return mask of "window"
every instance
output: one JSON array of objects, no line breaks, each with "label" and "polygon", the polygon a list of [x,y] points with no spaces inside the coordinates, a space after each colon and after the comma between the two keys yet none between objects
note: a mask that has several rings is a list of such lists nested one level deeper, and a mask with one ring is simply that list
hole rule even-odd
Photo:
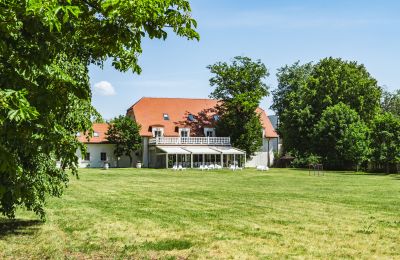
[{"label": "window", "polygon": [[169,115],[165,113],[163,115],[163,119],[165,120],[169,120]]},{"label": "window", "polygon": [[99,137],[99,133],[98,132],[94,132],[93,136],[95,137]]},{"label": "window", "polygon": [[218,121],[219,120],[219,116],[218,115],[214,115],[213,117],[214,121]]},{"label": "window", "polygon": [[153,127],[152,129],[153,137],[162,137],[164,132],[164,129],[161,127]]},{"label": "window", "polygon": [[106,161],[107,159],[107,154],[105,152],[101,152],[100,157],[101,157],[101,161]]},{"label": "window", "polygon": [[204,128],[204,135],[207,137],[214,137],[215,135],[215,129],[213,128]]},{"label": "window", "polygon": [[189,130],[187,129],[180,129],[180,136],[183,137],[189,137]]},{"label": "window", "polygon": [[90,153],[86,153],[84,157],[85,162],[86,161],[90,161]]},{"label": "window", "polygon": [[188,120],[190,121],[194,121],[194,116],[191,114],[188,115]]}]

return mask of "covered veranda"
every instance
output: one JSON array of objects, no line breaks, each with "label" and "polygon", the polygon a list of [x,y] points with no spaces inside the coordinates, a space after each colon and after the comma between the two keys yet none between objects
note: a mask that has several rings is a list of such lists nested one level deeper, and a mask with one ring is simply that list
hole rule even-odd
[{"label": "covered veranda", "polygon": [[[171,168],[175,165],[180,165],[185,168],[198,168],[202,166],[211,166],[209,165],[224,167],[229,167],[232,165],[239,167],[244,167],[246,160],[246,154],[244,151],[228,146],[215,147],[207,146],[157,146],[157,161],[162,162],[165,168]],[[162,168],[162,164],[159,164]]]}]

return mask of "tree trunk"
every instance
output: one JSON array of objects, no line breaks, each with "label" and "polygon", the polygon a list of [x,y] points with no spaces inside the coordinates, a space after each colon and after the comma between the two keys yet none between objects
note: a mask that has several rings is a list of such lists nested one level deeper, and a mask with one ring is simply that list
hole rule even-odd
[{"label": "tree trunk", "polygon": [[131,155],[129,155],[130,163],[130,167],[133,167],[132,163],[133,161],[133,159]]}]

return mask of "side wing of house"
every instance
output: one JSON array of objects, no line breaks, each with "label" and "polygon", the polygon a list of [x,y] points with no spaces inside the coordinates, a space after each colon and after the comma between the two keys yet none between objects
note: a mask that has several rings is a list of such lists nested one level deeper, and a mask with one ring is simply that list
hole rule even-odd
[{"label": "side wing of house", "polygon": [[[106,138],[106,133],[108,129],[108,123],[96,123],[92,125],[94,133],[92,137],[88,139],[88,135],[84,133],[78,133],[77,136],[78,140],[86,145],[86,150],[84,154],[83,151],[77,150],[76,154],[78,158],[78,166],[81,168],[102,168],[107,161],[110,167],[130,167],[129,163],[130,163],[128,156],[123,156],[118,158],[114,155],[115,145],[108,142]],[[137,163],[135,159],[133,163]]]},{"label": "side wing of house", "polygon": [[278,152],[278,148],[277,143],[279,137],[272,124],[269,118],[264,110],[258,107],[257,111],[260,115],[261,121],[263,128],[262,136],[263,140],[263,144],[259,151],[248,160],[246,164],[247,167],[255,167],[260,165],[264,165],[271,166],[274,160],[274,152]]}]

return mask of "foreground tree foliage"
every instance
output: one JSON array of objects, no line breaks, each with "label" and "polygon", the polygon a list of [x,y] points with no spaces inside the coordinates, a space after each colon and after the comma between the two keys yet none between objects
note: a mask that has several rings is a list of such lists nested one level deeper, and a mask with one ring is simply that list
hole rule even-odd
[{"label": "foreground tree foliage", "polygon": [[369,149],[365,149],[369,144],[368,128],[374,118],[380,111],[381,88],[377,85],[377,81],[370,75],[364,66],[352,61],[346,61],[334,58],[325,58],[315,64],[309,63],[302,65],[297,62],[291,66],[285,66],[278,70],[278,87],[274,92],[274,101],[272,107],[280,118],[279,132],[283,141],[283,146],[286,152],[291,152],[299,157],[306,157],[312,155],[320,156],[325,164],[331,168],[348,168],[357,167],[368,158]]},{"label": "foreground tree foliage", "polygon": [[[128,117],[122,115],[115,118],[109,123],[109,128],[106,134],[108,141],[116,145],[114,152],[114,154],[118,157],[125,155],[129,157],[130,161],[130,165],[132,168],[132,159],[133,161],[132,153],[140,150],[142,146],[141,144],[140,127],[135,121]],[[117,162],[118,165],[118,159]]]},{"label": "foreground tree foliage", "polygon": [[210,79],[211,86],[216,86],[210,97],[222,101],[216,108],[219,119],[216,124],[216,131],[219,136],[230,136],[232,145],[246,151],[248,157],[253,154],[262,146],[262,126],[260,120],[260,116],[256,111],[262,99],[268,95],[268,87],[262,80],[269,75],[267,68],[260,60],[254,61],[247,57],[235,57],[231,65],[222,61],[207,67],[215,76]]},{"label": "foreground tree foliage", "polygon": [[[85,149],[76,141],[75,132],[85,132],[91,128],[91,119],[99,115],[91,105],[91,94],[88,75],[88,66],[92,64],[101,65],[106,59],[110,59],[114,67],[121,71],[131,71],[139,73],[138,56],[141,52],[141,40],[145,37],[163,39],[167,38],[167,30],[189,39],[198,39],[199,35],[193,30],[197,23],[190,16],[190,6],[187,0],[153,0],[129,1],[107,0],[0,0],[0,171],[0,212],[9,217],[14,217],[16,207],[21,205],[41,216],[45,217],[44,206],[46,194],[59,197],[68,182],[67,167],[76,175],[77,159],[74,152],[79,148]],[[56,168],[56,160],[61,161],[61,168]]]}]

